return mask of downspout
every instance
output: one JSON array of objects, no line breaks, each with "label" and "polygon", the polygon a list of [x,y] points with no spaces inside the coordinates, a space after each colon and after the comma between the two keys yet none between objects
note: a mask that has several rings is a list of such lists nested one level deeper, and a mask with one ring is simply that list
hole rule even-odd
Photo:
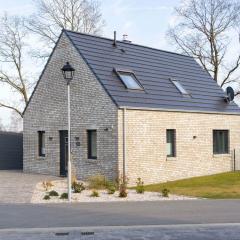
[{"label": "downspout", "polygon": [[127,162],[126,155],[126,108],[123,108],[123,180],[125,183],[126,177],[126,160]]}]

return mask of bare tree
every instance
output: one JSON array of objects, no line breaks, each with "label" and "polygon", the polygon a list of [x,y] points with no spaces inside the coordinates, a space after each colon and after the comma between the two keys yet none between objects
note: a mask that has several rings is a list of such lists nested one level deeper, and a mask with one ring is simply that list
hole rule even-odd
[{"label": "bare tree", "polygon": [[190,0],[182,2],[181,6],[175,9],[179,22],[173,27],[169,29],[168,35],[174,44],[176,44],[180,51],[197,59],[204,69],[209,72],[216,81],[222,86],[227,83],[235,81],[234,76],[240,65],[240,51],[236,51],[236,55],[232,56],[233,62],[227,64],[227,55],[230,41],[234,40],[240,43],[240,35],[238,29],[235,27],[239,25],[240,8],[240,4],[238,1],[228,0]]},{"label": "bare tree", "polygon": [[0,131],[4,131],[5,129],[5,128],[2,122],[2,119],[0,117]]},{"label": "bare tree", "polygon": [[98,0],[35,0],[38,12],[29,18],[28,24],[28,28],[47,42],[51,46],[56,43],[57,39],[62,28],[74,31],[82,32],[84,33],[99,34],[104,24],[100,10],[100,6]]},{"label": "bare tree", "polygon": [[10,121],[8,126],[7,127],[8,131],[17,132],[21,132],[23,129],[23,119],[20,115],[13,111],[12,112],[10,117]]},{"label": "bare tree", "polygon": [[[22,117],[22,112],[28,101],[28,90],[30,87],[30,83],[26,75],[23,67],[24,63],[24,51],[27,46],[25,41],[27,37],[27,32],[24,28],[24,19],[14,16],[9,17],[6,13],[5,16],[0,19],[0,24],[1,28],[0,35],[0,85],[2,90],[5,86],[10,88],[12,91],[12,102],[6,102],[0,99],[0,107],[4,107],[12,110]],[[13,102],[19,102],[16,104]]]}]

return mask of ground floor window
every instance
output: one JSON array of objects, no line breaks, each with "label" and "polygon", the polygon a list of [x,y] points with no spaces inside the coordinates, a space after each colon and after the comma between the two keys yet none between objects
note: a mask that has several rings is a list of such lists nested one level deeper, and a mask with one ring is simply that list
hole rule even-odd
[{"label": "ground floor window", "polygon": [[176,155],[176,130],[174,129],[167,129],[166,132],[167,149],[167,157],[175,157]]},{"label": "ground floor window", "polygon": [[45,132],[43,131],[39,131],[38,134],[38,155],[41,157],[45,157]]},{"label": "ground floor window", "polygon": [[88,147],[88,159],[97,159],[97,131],[95,130],[89,130],[87,131]]},{"label": "ground floor window", "polygon": [[213,153],[216,154],[225,154],[229,153],[229,130],[213,130]]}]

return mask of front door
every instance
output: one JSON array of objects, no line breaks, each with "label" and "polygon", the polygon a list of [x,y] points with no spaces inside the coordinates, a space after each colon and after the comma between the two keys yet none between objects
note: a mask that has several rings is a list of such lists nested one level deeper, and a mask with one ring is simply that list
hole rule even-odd
[{"label": "front door", "polygon": [[68,156],[68,132],[67,130],[64,130],[60,131],[60,176],[67,176],[67,172]]}]

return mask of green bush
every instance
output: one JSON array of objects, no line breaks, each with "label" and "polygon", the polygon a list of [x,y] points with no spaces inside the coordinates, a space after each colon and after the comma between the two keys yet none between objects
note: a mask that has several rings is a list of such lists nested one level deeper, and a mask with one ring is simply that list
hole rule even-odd
[{"label": "green bush", "polygon": [[76,181],[75,180],[72,184],[72,188],[75,194],[76,193],[81,193],[84,189],[85,191],[85,188],[83,184],[84,183],[80,183]]},{"label": "green bush", "polygon": [[94,175],[96,176],[92,176],[88,178],[89,188],[92,189],[106,189],[109,183],[107,179],[104,175]]},{"label": "green bush", "polygon": [[62,193],[60,197],[60,199],[68,199],[68,193]]},{"label": "green bush", "polygon": [[58,192],[57,192],[54,190],[53,190],[49,192],[49,196],[59,196]]},{"label": "green bush", "polygon": [[141,179],[142,178],[138,178],[136,184],[137,184],[136,188],[136,192],[139,194],[143,194],[145,192],[144,183]]},{"label": "green bush", "polygon": [[165,197],[169,197],[170,190],[166,188],[162,189],[161,193],[162,191],[162,196]]},{"label": "green bush", "polygon": [[107,191],[108,194],[114,194],[116,190],[116,188],[113,184],[112,186],[108,186]]},{"label": "green bush", "polygon": [[42,198],[45,200],[50,200],[50,196],[48,195],[46,195]]},{"label": "green bush", "polygon": [[91,197],[99,197],[99,192],[95,190],[93,190],[90,196]]}]

